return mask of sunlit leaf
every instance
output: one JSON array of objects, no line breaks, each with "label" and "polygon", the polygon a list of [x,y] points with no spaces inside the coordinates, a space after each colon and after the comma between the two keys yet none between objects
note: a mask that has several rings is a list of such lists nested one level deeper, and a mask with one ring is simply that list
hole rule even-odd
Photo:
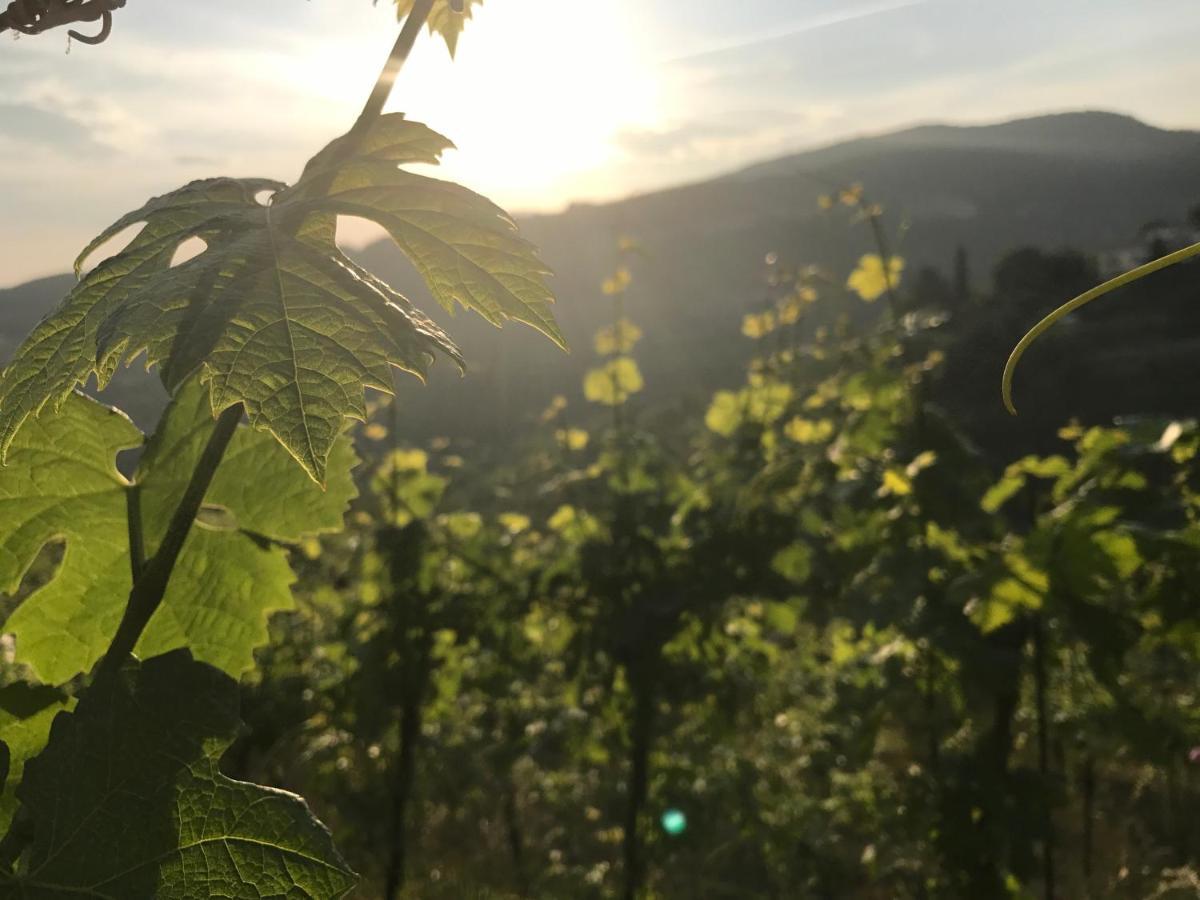
[{"label": "sunlit leaf", "polygon": [[[483,0],[435,0],[427,22],[428,28],[431,34],[439,34],[445,42],[451,56],[456,52],[458,39],[472,15],[473,7],[482,4]],[[411,12],[415,0],[395,0],[398,18],[403,19]]]},{"label": "sunlit leaf", "polygon": [[468,540],[476,536],[482,528],[482,517],[476,512],[454,512],[439,517],[439,524],[452,536],[460,540]]},{"label": "sunlit leaf", "polygon": [[897,288],[900,283],[900,277],[904,267],[904,259],[894,256],[889,259],[886,270],[882,258],[877,254],[868,254],[861,257],[857,268],[852,272],[847,281],[847,287],[861,297],[864,301],[873,302],[885,294],[888,290]]},{"label": "sunlit leaf", "polygon": [[586,374],[584,382],[584,395],[589,401],[608,406],[622,405],[632,395],[642,390],[644,383],[639,369],[635,361],[628,357],[618,357],[609,360],[601,367],[590,371]]},{"label": "sunlit leaf", "polygon": [[913,489],[910,477],[905,472],[890,466],[883,474],[881,486],[878,493],[882,497],[891,496],[902,497],[911,494]]},{"label": "sunlit leaf", "polygon": [[[154,553],[212,428],[206,390],[193,380],[180,391],[141,460],[132,484],[115,471],[115,453],[141,443],[141,435],[124,416],[81,395],[70,396],[57,415],[48,413],[30,420],[14,441],[8,466],[0,469],[0,590],[15,591],[29,565],[48,541],[62,537],[67,544],[62,561],[51,581],[29,595],[3,625],[16,638],[16,660],[32,667],[44,681],[57,684],[91,668],[105,651],[123,612],[132,581],[126,513],[131,489],[136,485],[147,553]],[[161,606],[143,635],[137,651],[147,655],[190,645],[197,657],[238,675],[253,666],[253,650],[267,640],[267,617],[271,611],[291,607],[291,573],[282,549],[262,546],[251,534],[289,543],[338,528],[354,487],[350,474],[355,456],[344,438],[333,450],[338,467],[325,492],[308,478],[270,436],[242,427],[237,431],[207,496],[210,502],[228,510],[240,531],[191,529]]]},{"label": "sunlit leaf", "polygon": [[[49,402],[56,405],[93,373],[103,386],[119,365],[145,354],[147,365],[158,365],[172,393],[197,370],[208,387],[213,413],[241,402],[252,424],[275,435],[317,482],[324,479],[329,452],[348,419],[366,419],[364,386],[390,392],[393,367],[422,375],[438,352],[460,359],[449,338],[399,294],[343,255],[333,241],[337,214],[372,218],[390,233],[424,277],[435,297],[447,307],[460,302],[498,325],[508,318],[529,323],[562,345],[562,337],[550,313],[547,270],[504,212],[482,197],[456,185],[401,170],[401,163],[434,163],[449,141],[422,125],[395,114],[380,117],[362,137],[361,151],[348,156],[347,138],[340,138],[312,159],[294,188],[263,180],[208,179],[156,198],[116,223],[85,250],[85,255],[124,226],[146,223],[130,245],[92,270],[19,348],[0,380],[0,451],[6,451],[22,422]],[[202,238],[206,251],[172,269],[175,250],[190,238]],[[266,190],[274,193],[266,206],[256,196]]]},{"label": "sunlit leaf", "polygon": [[731,436],[737,429],[742,421],[742,403],[738,395],[730,391],[719,391],[713,397],[705,416],[705,423],[709,430],[725,437]]},{"label": "sunlit leaf", "polygon": [[[458,185],[402,170],[403,158],[358,155],[340,163],[334,150],[336,143],[313,159],[296,185],[281,194],[281,202],[294,204],[299,208],[364,218],[382,225],[421,273],[435,298],[449,311],[459,304],[478,313],[497,326],[509,319],[531,325],[563,348],[566,344],[549,308],[554,298],[545,281],[549,272],[532,245],[520,237],[510,216],[487,199]],[[385,146],[398,143],[406,130],[426,128],[397,114],[388,114],[372,126],[373,139]]]},{"label": "sunlit leaf", "polygon": [[774,331],[776,326],[776,319],[774,313],[769,311],[745,315],[742,324],[742,334],[752,339],[759,339]]},{"label": "sunlit leaf", "polygon": [[512,534],[519,534],[527,530],[531,526],[531,521],[529,517],[519,513],[513,513],[501,513],[497,518],[503,528]]},{"label": "sunlit leaf", "polygon": [[596,353],[601,356],[609,356],[617,354],[629,354],[643,335],[641,329],[629,319],[622,317],[613,325],[603,328],[595,334],[594,344]]},{"label": "sunlit leaf", "polygon": [[570,451],[580,451],[586,448],[589,442],[589,435],[587,431],[577,428],[570,428],[566,429],[560,429],[555,432],[556,439],[561,446]]},{"label": "sunlit leaf", "polygon": [[834,434],[834,424],[829,420],[810,420],[797,416],[788,421],[784,426],[784,434],[791,440],[801,444],[819,443],[827,440]]},{"label": "sunlit leaf", "polygon": [[745,392],[745,415],[753,421],[766,425],[773,424],[785,413],[793,395],[793,388],[788,383],[751,376]]}]

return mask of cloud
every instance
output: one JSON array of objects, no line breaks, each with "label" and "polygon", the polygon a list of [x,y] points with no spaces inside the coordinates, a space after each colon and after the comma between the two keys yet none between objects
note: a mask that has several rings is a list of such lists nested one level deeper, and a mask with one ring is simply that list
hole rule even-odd
[{"label": "cloud", "polygon": [[627,154],[640,159],[698,164],[760,157],[784,148],[793,147],[841,116],[840,108],[830,105],[816,105],[802,110],[781,108],[731,110],[715,117],[685,121],[663,129],[625,130],[618,135],[617,146]]},{"label": "cloud", "polygon": [[763,45],[787,40],[822,29],[854,22],[866,18],[922,5],[931,0],[884,0],[854,8],[837,10],[813,16],[804,21],[776,26],[766,31],[729,38],[720,39],[701,47],[696,47],[667,61],[673,63],[688,63],[732,53],[741,53],[759,48]]},{"label": "cloud", "polygon": [[225,160],[220,157],[200,155],[181,154],[175,156],[173,161],[178,165],[190,167],[195,166],[203,166],[216,167],[224,164]]},{"label": "cloud", "polygon": [[24,103],[0,103],[0,141],[4,142],[41,148],[51,147],[81,149],[85,150],[97,146],[90,129],[75,119],[60,112]]}]

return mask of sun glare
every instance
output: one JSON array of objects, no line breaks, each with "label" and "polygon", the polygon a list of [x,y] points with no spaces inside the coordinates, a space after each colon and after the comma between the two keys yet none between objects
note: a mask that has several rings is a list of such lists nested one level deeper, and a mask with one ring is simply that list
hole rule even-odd
[{"label": "sun glare", "polygon": [[[447,155],[439,174],[466,184],[513,210],[555,209],[574,199],[605,196],[620,187],[606,183],[607,164],[620,152],[615,140],[622,130],[652,128],[659,122],[659,92],[654,70],[637,39],[638,30],[623,3],[588,4],[587,13],[560,0],[525,0],[521,2],[478,6],[459,43],[456,59],[451,60],[440,40],[423,37],[397,85],[389,107],[428,124],[454,140],[458,150]],[[353,105],[376,74],[380,62],[367,60],[362,46],[339,49],[340,60],[331,60],[329,46],[314,45],[314,60],[303,79],[305,91],[312,89],[327,99]]]}]

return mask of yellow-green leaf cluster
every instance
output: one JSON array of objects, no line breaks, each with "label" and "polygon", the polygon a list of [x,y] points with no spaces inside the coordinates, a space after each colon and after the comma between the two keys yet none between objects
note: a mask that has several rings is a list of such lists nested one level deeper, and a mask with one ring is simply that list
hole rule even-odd
[{"label": "yellow-green leaf cluster", "polygon": [[637,325],[627,318],[621,317],[615,324],[601,329],[595,334],[594,343],[596,353],[601,356],[607,356],[630,353],[642,337],[642,331]]},{"label": "yellow-green leaf cluster", "polygon": [[617,357],[607,361],[604,365],[588,372],[584,381],[584,394],[589,401],[608,406],[617,406],[626,402],[630,396],[642,390],[644,383],[640,370],[635,360],[629,357]]},{"label": "yellow-green leaf cluster", "polygon": [[[426,23],[431,34],[439,34],[443,39],[452,58],[455,54],[458,40],[467,22],[472,16],[473,7],[482,4],[483,0],[435,0]],[[398,19],[404,19],[411,13],[415,0],[395,0]]]},{"label": "yellow-green leaf cluster", "polygon": [[852,272],[847,281],[847,287],[865,301],[872,302],[885,294],[888,290],[898,288],[904,267],[904,259],[894,256],[890,257],[885,267],[883,259],[877,254],[867,254],[862,256],[856,269]]}]

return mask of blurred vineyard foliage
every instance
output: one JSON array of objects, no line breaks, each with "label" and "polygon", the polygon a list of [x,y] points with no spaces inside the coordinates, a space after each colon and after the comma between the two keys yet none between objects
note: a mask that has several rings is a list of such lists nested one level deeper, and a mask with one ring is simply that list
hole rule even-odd
[{"label": "blurred vineyard foliage", "polygon": [[[597,334],[580,408],[560,396],[521,429],[520,453],[405,444],[403,410],[381,403],[357,434],[359,495],[343,533],[307,543],[298,565],[300,608],[273,619],[274,638],[243,690],[249,733],[225,760],[230,773],[292,788],[307,797],[364,880],[361,897],[718,898],[1200,897],[1200,704],[1200,462],[1200,431],[1189,421],[1135,420],[1104,428],[1063,424],[1060,453],[1016,459],[997,472],[928,396],[954,332],[944,303],[901,290],[903,263],[879,230],[854,273],[833,273],[768,256],[761,300],[742,326],[758,350],[741,385],[716,393],[702,418],[639,406],[637,243],[622,238],[595,301],[611,304],[611,323]],[[832,213],[881,230],[880,213],[855,186],[822,199]]]}]

